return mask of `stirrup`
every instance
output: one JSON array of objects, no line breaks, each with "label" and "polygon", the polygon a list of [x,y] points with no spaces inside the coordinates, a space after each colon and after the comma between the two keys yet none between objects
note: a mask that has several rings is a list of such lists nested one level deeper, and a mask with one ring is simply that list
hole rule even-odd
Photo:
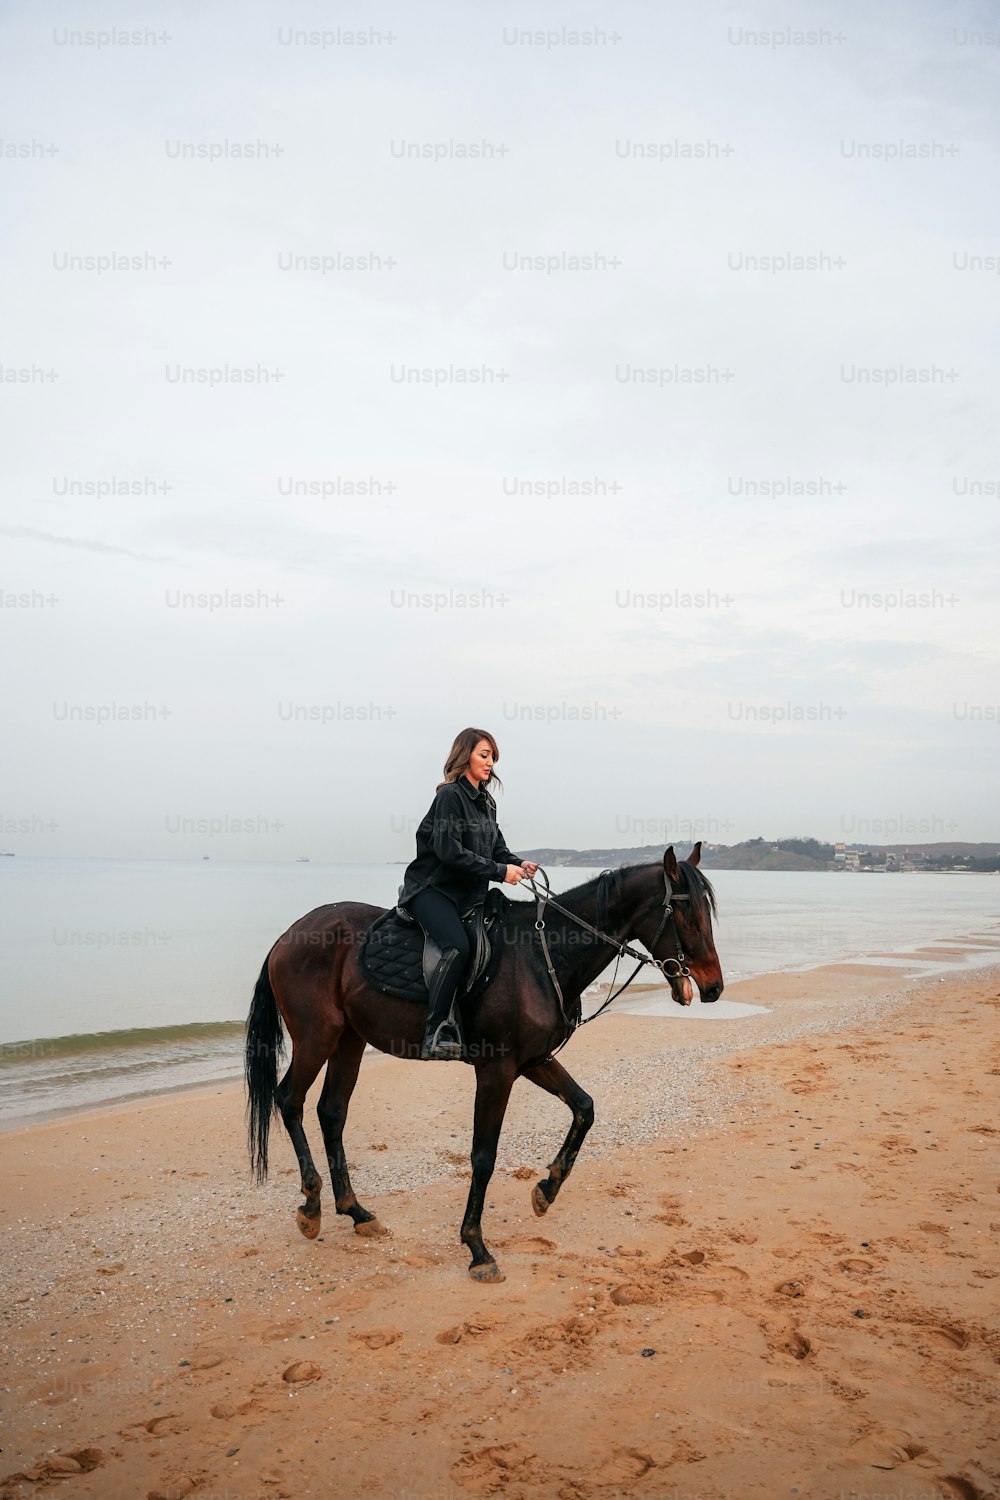
[{"label": "stirrup", "polygon": [[437,1026],[432,1035],[425,1034],[420,1056],[422,1060],[462,1060],[464,1052],[456,1023],[449,1016]]}]

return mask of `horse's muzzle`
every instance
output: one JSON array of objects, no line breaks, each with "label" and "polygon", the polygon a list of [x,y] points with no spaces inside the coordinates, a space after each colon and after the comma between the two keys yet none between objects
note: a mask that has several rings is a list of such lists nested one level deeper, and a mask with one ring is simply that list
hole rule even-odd
[{"label": "horse's muzzle", "polygon": [[691,980],[686,976],[672,976],[670,980],[670,986],[672,997],[676,1003],[686,1007],[692,1003],[694,991]]}]

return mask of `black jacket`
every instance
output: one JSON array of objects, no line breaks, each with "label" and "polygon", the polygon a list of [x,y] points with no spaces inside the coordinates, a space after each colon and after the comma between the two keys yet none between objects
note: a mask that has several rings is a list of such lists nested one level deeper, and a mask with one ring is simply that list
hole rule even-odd
[{"label": "black jacket", "polygon": [[417,854],[405,871],[399,904],[404,905],[422,890],[432,887],[448,897],[463,911],[485,899],[490,881],[504,881],[506,864],[520,864],[520,858],[508,849],[496,821],[496,804],[483,783],[475,790],[464,773],[457,781],[440,786],[430,808],[418,827],[416,837]]}]

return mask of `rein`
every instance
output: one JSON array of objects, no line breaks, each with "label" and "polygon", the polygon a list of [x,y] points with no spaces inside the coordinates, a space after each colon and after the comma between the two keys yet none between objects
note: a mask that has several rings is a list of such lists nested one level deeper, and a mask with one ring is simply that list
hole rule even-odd
[{"label": "rein", "polygon": [[[639,952],[624,941],[604,933],[581,917],[560,904],[551,894],[549,878],[540,866],[537,874],[544,879],[544,889],[535,877],[527,877],[520,883],[529,885],[536,899],[536,919],[534,925],[539,935],[546,968],[556,993],[564,1023],[569,1029],[567,1037],[556,1051],[565,1045],[577,1027],[594,1020],[625,991],[644,966],[651,964],[661,972],[666,979],[689,977],[689,971],[674,919],[673,902],[689,900],[688,894],[673,893],[664,870],[664,895],[660,921],[650,945],[652,951],[669,923],[676,949],[676,957],[660,959]],[[568,1013],[561,986],[553,965],[545,930],[545,906],[550,906],[605,943],[617,949],[615,968],[608,997],[592,1015],[584,1019]],[[621,958],[626,955],[637,960],[636,967],[619,989],[614,990]]]}]

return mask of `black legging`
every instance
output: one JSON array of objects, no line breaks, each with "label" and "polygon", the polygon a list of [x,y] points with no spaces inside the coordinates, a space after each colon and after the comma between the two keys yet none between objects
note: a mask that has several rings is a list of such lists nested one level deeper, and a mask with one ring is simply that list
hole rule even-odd
[{"label": "black legging", "polygon": [[449,1005],[459,981],[465,971],[470,954],[471,943],[468,932],[454,903],[439,890],[428,888],[416,895],[406,904],[423,929],[440,945],[442,951],[452,948],[457,949],[461,955],[459,964],[452,967],[446,993],[441,993],[441,1006]]}]

